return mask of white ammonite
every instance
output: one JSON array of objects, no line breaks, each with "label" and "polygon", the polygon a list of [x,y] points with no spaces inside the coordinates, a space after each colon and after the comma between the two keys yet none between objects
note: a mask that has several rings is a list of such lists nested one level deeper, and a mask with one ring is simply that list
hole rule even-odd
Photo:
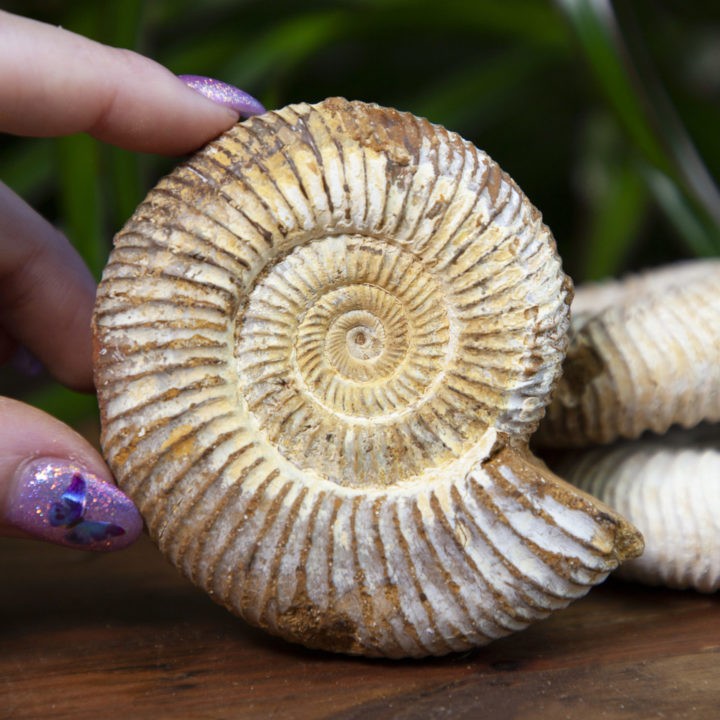
[{"label": "white ammonite", "polygon": [[649,436],[640,440],[568,454],[557,467],[567,478],[620,512],[638,527],[644,536],[645,548],[643,555],[624,564],[617,573],[630,580],[682,589],[689,588],[708,593],[720,590],[720,427],[707,424],[691,431],[676,429],[662,437]]},{"label": "white ammonite", "polygon": [[240,616],[276,634],[315,647],[368,655],[417,656],[467,649],[528,625],[581,595],[642,546],[637,532],[613,512],[562,482],[530,456],[525,447],[543,412],[566,348],[570,287],[540,215],[494,162],[462,138],[408,113],[332,98],[316,105],[296,104],[240,123],[161,181],[118,235],[98,293],[94,324],[97,347],[96,378],[103,425],[103,448],[121,487],[134,498],[161,550],[191,579]]},{"label": "white ammonite", "polygon": [[702,421],[717,422],[720,418],[720,259],[704,259],[675,264],[627,278],[578,288],[574,302],[570,344],[564,364],[564,371],[547,414],[534,440],[540,445],[574,447],[611,442],[618,438],[636,438],[647,430],[664,434],[674,423],[689,429]]}]

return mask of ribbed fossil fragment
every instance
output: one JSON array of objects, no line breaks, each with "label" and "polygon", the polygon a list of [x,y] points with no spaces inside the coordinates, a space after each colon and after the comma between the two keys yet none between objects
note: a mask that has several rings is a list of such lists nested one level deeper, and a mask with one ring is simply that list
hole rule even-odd
[{"label": "ribbed fossil fragment", "polygon": [[626,442],[607,448],[598,448],[566,457],[559,465],[558,470],[584,490],[603,500],[634,523],[642,532],[645,542],[645,550],[642,556],[623,565],[617,572],[624,577],[653,585],[664,585],[678,589],[693,588],[702,592],[714,592],[720,588],[720,427],[705,427],[702,434],[676,430],[665,437]]},{"label": "ribbed fossil fragment", "polygon": [[720,421],[720,259],[683,263],[618,282],[580,288],[573,304],[573,323],[570,343],[562,377],[546,416],[535,439],[542,445],[566,447],[610,442],[617,438],[635,438],[647,429],[662,434],[674,423],[689,428],[703,421]]},{"label": "ribbed fossil fragment", "polygon": [[187,576],[236,613],[271,632],[313,647],[370,655],[419,656],[466,649],[519,629],[578,598],[642,546],[637,532],[613,512],[559,480],[526,452],[527,439],[537,425],[565,353],[570,291],[549,233],[536,210],[494,162],[459,136],[405,113],[333,98],[317,105],[294,105],[240,123],[158,184],[119,234],[100,287],[94,322],[97,347],[96,379],[102,414],[104,451],[121,487],[135,499],[159,547]]}]

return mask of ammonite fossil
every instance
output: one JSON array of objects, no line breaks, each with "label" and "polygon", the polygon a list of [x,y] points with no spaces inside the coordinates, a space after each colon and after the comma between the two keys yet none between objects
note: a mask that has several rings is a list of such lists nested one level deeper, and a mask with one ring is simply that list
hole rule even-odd
[{"label": "ammonite fossil", "polygon": [[579,287],[574,300],[570,349],[564,364],[565,373],[549,412],[534,439],[539,445],[576,446],[606,443],[619,437],[634,438],[647,430],[665,434],[660,437],[646,433],[645,439],[559,455],[556,470],[583,489],[602,499],[638,526],[647,542],[643,556],[624,565],[618,573],[626,578],[650,584],[712,592],[720,588],[720,448],[720,425],[706,424],[691,431],[669,427],[674,424],[688,428],[720,418],[720,260],[698,260],[652,270],[620,281]]},{"label": "ammonite fossil", "polygon": [[101,284],[94,318],[104,451],[120,485],[136,502],[160,548],[189,578],[247,621],[309,646],[369,655],[420,656],[470,648],[528,625],[581,595],[642,546],[638,533],[615,513],[551,475],[525,448],[557,378],[566,346],[570,287],[540,215],[493,161],[455,134],[405,113],[333,98],[316,105],[297,104],[241,122],[159,183],[118,236]]},{"label": "ammonite fossil", "polygon": [[635,438],[647,430],[663,434],[673,423],[689,428],[703,421],[720,421],[720,259],[708,259],[674,265],[620,281],[585,287],[578,291],[573,306],[573,327],[562,379],[535,440],[539,444],[559,447],[578,446],[610,442],[617,438]]},{"label": "ammonite fossil", "polygon": [[714,592],[720,589],[720,427],[708,426],[691,431],[675,430],[661,438],[648,438],[566,456],[557,467],[568,479],[609,504],[635,524],[643,534],[646,545],[643,555],[624,564],[616,573],[630,580],[682,589],[692,588],[701,592]]}]

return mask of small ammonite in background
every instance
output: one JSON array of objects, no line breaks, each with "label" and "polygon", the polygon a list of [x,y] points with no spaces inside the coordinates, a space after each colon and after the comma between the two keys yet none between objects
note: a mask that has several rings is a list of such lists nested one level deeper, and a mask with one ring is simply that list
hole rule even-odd
[{"label": "small ammonite in background", "polygon": [[239,123],[159,183],[118,235],[100,287],[94,319],[97,385],[101,409],[104,451],[120,485],[138,505],[158,546],[190,579],[249,622],[304,645],[364,655],[420,656],[468,649],[527,626],[581,595],[643,546],[637,532],[615,513],[559,480],[528,453],[526,441],[539,423],[565,353],[571,289],[541,215],[489,157],[455,134],[404,112],[335,98],[313,105],[295,104]]},{"label": "small ammonite in background", "polygon": [[[606,502],[638,526],[647,541],[644,556],[622,566],[619,575],[648,584],[715,592],[720,586],[720,423],[720,276],[720,259],[704,259],[669,265],[623,279],[578,287],[574,301],[570,346],[557,392],[533,441],[539,446],[578,447],[577,452],[556,453],[555,469],[572,482]],[[632,442],[614,440],[639,438]]]},{"label": "small ammonite in background", "polygon": [[570,345],[564,364],[564,372],[547,413],[534,440],[538,445],[558,447],[580,447],[622,438],[636,438],[646,431],[662,434],[675,424],[689,429],[701,422],[720,422],[720,259],[707,259],[675,264],[621,280],[583,286],[577,293],[574,303]]},{"label": "small ammonite in background", "polygon": [[690,430],[676,429],[660,437],[647,436],[642,439],[565,454],[555,469],[580,487],[608,504],[636,524],[644,536],[645,548],[643,555],[624,564],[616,573],[623,578],[648,584],[711,593],[720,589],[720,426],[704,425]]}]

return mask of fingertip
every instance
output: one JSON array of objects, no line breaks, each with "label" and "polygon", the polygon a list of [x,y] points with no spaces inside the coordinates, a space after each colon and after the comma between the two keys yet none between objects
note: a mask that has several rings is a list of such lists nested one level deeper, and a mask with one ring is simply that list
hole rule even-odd
[{"label": "fingertip", "polygon": [[[31,361],[28,351],[60,381],[73,389],[84,391],[92,391],[91,335],[90,327],[96,289],[95,281],[84,263],[67,239],[8,188],[0,183],[0,302],[3,312],[0,321],[0,362],[13,358],[20,371],[37,371],[37,362]],[[28,349],[17,351],[18,345]]]},{"label": "fingertip", "polygon": [[7,398],[0,398],[0,535],[28,537],[79,549],[98,551],[109,551],[121,549],[133,543],[142,532],[143,522],[131,499],[112,484],[112,475],[97,451],[80,435],[56,419],[37,409]]},{"label": "fingertip", "polygon": [[187,74],[178,76],[187,86],[217,104],[230,109],[241,117],[247,117],[265,113],[266,109],[257,99],[234,85],[209,77]]},{"label": "fingertip", "polygon": [[98,139],[132,151],[177,155],[195,150],[233,125],[240,115],[227,104],[217,103],[194,91],[159,63],[130,50],[106,46],[66,30],[0,11],[0,64],[3,74],[0,90],[0,131],[32,136],[53,136],[85,131]]},{"label": "fingertip", "polygon": [[9,526],[37,539],[77,549],[106,552],[123,549],[133,543],[141,535],[143,524],[138,511],[130,499],[110,482],[68,458],[33,458],[19,463],[11,482],[5,519]]}]

